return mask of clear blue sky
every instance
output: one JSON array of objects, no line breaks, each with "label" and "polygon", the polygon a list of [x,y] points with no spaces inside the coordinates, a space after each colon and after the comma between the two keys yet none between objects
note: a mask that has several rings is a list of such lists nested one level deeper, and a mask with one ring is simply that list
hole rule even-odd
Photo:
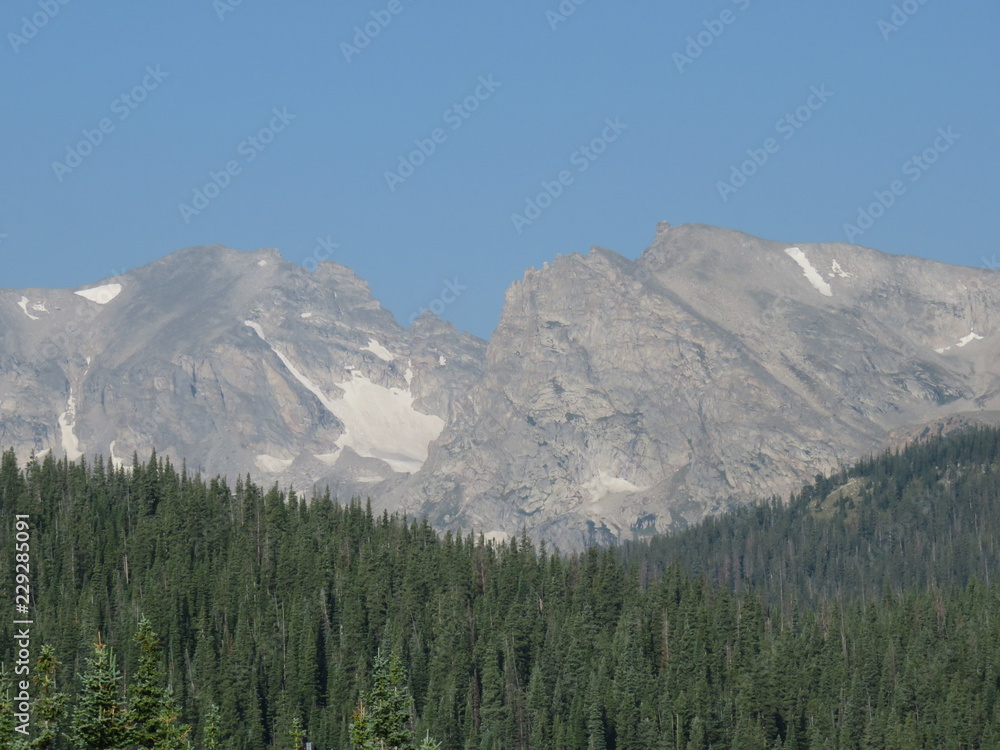
[{"label": "clear blue sky", "polygon": [[[872,0],[826,2],[730,0],[691,3],[528,0],[362,0],[356,2],[196,0],[149,3],[121,0],[8,0],[0,15],[0,287],[67,287],[92,282],[190,245],[221,243],[244,250],[275,246],[297,264],[327,253],[316,238],[337,243],[329,257],[355,269],[401,322],[439,297],[446,279],[467,288],[441,314],[465,330],[487,337],[498,319],[505,288],[529,266],[598,244],[634,258],[649,244],[658,221],[710,223],[788,242],[846,241],[844,225],[898,180],[894,203],[854,242],[889,252],[914,254],[964,265],[1000,264],[996,235],[1000,139],[998,93],[1000,6],[993,0],[899,2]],[[234,168],[197,214],[179,208],[228,165]],[[545,181],[556,196],[538,213],[526,214],[525,200],[541,193]],[[751,155],[765,163],[743,167],[753,176],[719,189]],[[410,159],[418,140],[432,154]],[[78,148],[86,130],[97,146]],[[934,163],[909,161],[927,151]],[[354,38],[367,25],[374,38]]]}]

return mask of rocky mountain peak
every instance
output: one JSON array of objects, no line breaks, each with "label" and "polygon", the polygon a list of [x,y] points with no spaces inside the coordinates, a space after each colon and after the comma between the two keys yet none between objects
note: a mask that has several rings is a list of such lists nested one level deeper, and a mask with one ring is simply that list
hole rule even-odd
[{"label": "rocky mountain peak", "polygon": [[427,313],[403,329],[352,270],[324,261],[313,272],[284,260],[274,248],[243,253],[218,245],[188,248],[141,268],[73,290],[0,290],[0,443],[26,455],[107,456],[117,466],[153,450],[208,474],[250,474],[260,482],[332,489],[337,497],[370,496],[375,507],[427,515],[439,526],[507,538],[523,529],[567,548],[678,528],[727,507],[772,494],[785,495],[806,480],[932,424],[970,423],[1000,413],[1000,275],[837,243],[780,243],[706,225],[660,223],[651,245],[634,261],[604,247],[557,257],[509,287],[498,325],[488,344]]}]

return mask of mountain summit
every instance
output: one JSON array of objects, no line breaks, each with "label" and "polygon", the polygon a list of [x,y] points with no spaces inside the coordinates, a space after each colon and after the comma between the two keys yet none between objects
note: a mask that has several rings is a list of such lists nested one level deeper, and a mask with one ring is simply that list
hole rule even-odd
[{"label": "mountain summit", "polygon": [[784,495],[806,480],[880,448],[898,434],[937,420],[972,413],[988,418],[998,409],[1000,274],[839,244],[784,244],[704,225],[663,225],[651,246],[635,262],[603,248],[561,257],[512,285],[489,345],[427,314],[406,330],[374,299],[365,283],[346,267],[323,261],[313,275],[271,250],[240,252],[217,246],[190,248],[133,271],[77,290],[0,290],[0,442],[19,454],[104,455],[116,466],[154,450],[200,471],[308,487],[329,485],[341,498],[369,494],[375,507],[428,515],[436,525],[506,538],[524,528],[565,548],[676,528],[730,506],[775,493]]}]

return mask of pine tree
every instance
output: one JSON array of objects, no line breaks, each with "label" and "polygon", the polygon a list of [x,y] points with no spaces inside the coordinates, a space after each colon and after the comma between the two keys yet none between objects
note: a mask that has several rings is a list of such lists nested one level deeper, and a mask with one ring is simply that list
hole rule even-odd
[{"label": "pine tree", "polygon": [[40,650],[34,677],[36,696],[32,713],[39,731],[29,746],[34,750],[51,750],[56,747],[59,731],[59,726],[65,712],[66,696],[56,690],[56,672],[59,666],[51,646],[43,645]]},{"label": "pine tree", "polygon": [[127,712],[121,698],[121,677],[111,649],[99,640],[95,645],[86,670],[82,677],[82,691],[74,714],[73,725],[73,744],[79,750],[124,750],[129,745],[129,732],[127,724]]},{"label": "pine tree", "polygon": [[303,729],[301,719],[297,716],[293,718],[289,734],[291,741],[291,750],[303,750],[304,746],[305,733]]},{"label": "pine tree", "polygon": [[207,712],[203,733],[203,746],[204,750],[220,750],[221,745],[218,740],[220,715],[219,707],[215,703],[211,703]]},{"label": "pine tree", "polygon": [[406,673],[399,657],[394,651],[388,659],[379,652],[375,659],[372,689],[364,694],[352,718],[351,737],[357,750],[414,750],[410,710],[411,699],[406,683]]},{"label": "pine tree", "polygon": [[158,640],[148,620],[144,617],[140,622],[135,639],[139,647],[139,663],[135,678],[130,687],[127,717],[130,741],[138,747],[150,750],[172,750],[184,747],[184,738],[190,728],[178,724],[178,711],[170,693],[161,686],[164,676],[160,666],[160,652]]}]

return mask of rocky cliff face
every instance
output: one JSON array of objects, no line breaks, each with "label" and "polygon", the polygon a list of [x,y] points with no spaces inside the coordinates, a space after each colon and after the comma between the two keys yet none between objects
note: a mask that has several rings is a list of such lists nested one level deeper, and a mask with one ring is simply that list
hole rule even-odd
[{"label": "rocky cliff face", "polygon": [[995,408],[997,401],[997,334],[1000,276],[992,272],[956,267],[844,245],[787,245],[711,227],[662,225],[654,243],[635,263],[604,249],[559,258],[544,270],[531,270],[508,291],[502,318],[488,347],[486,373],[463,401],[421,472],[406,482],[406,496],[439,525],[483,529],[500,537],[517,533],[522,526],[565,547],[672,529],[734,504],[773,494],[786,495],[805,480],[880,448],[894,431],[949,415]]},{"label": "rocky cliff face", "polygon": [[428,315],[403,330],[349,269],[324,262],[313,275],[266,250],[246,254],[218,247],[188,249],[128,274],[79,290],[0,291],[0,444],[20,454],[104,455],[117,465],[155,450],[202,472],[308,487],[329,485],[337,496],[370,495],[375,507],[428,515],[439,527],[483,531],[495,539],[528,531],[566,548],[675,528],[739,502],[791,491],[818,472],[829,471],[935,420],[993,418],[998,410],[1000,274],[838,244],[782,244],[712,227],[662,225],[652,246],[635,262],[604,249],[562,257],[511,286],[490,346]]},{"label": "rocky cliff face", "polygon": [[153,448],[192,469],[234,477],[248,473],[258,481],[309,489],[317,481],[344,495],[364,494],[374,485],[420,469],[430,445],[451,418],[455,397],[479,377],[485,343],[433,318],[421,318],[407,332],[371,296],[368,286],[347,268],[323,262],[314,274],[281,259],[276,250],[242,253],[220,247],[190,248],[130,273],[81,290],[0,291],[0,444],[14,447],[23,460],[29,454],[102,455],[115,464],[131,464],[133,452],[145,458]]}]

